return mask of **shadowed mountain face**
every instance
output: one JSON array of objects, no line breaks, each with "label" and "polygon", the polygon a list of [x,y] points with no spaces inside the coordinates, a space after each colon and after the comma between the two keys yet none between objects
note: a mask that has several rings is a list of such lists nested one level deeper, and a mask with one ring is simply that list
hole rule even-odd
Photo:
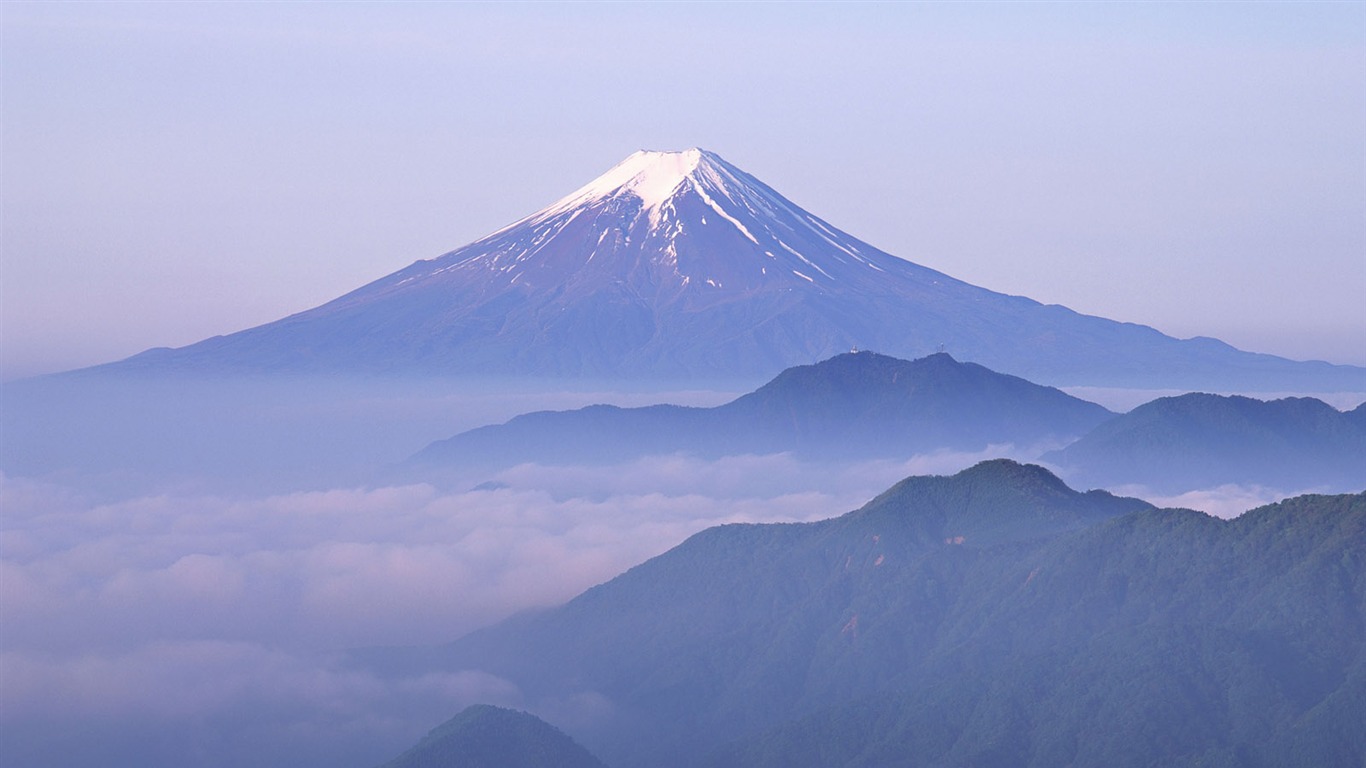
[{"label": "shadowed mountain face", "polygon": [[573,731],[578,739],[617,768],[652,766],[1117,765],[1359,765],[1366,756],[1360,721],[1366,683],[1366,495],[1301,497],[1223,521],[1185,510],[1158,510],[1139,500],[1073,491],[1044,469],[997,459],[949,477],[910,477],[855,512],[816,524],[726,525],[708,531],[553,610],[518,617],[433,651],[401,650],[369,657],[391,673],[420,674],[432,669],[478,669],[508,679],[534,704],[583,697],[597,702],[598,720]]},{"label": "shadowed mountain face", "polygon": [[1141,484],[1160,492],[1177,492],[1226,484],[1259,485],[1289,490],[1359,491],[1366,486],[1366,405],[1345,414],[1312,397],[1264,401],[1243,397],[1194,393],[1158,399],[1101,424],[1075,443],[1044,457],[1059,466],[1070,480],[1091,485]]},{"label": "shadowed mountain face", "polygon": [[832,459],[899,458],[941,449],[980,451],[992,444],[1028,445],[1074,437],[1114,415],[1105,409],[1061,392],[939,354],[910,362],[862,351],[845,354],[817,364],[788,369],[763,387],[724,405],[710,409],[664,406],[628,409],[600,405],[569,412],[543,412],[523,415],[505,424],[477,429],[429,446],[414,459],[414,467],[510,465],[523,462],[568,463],[627,460],[644,455],[683,452],[705,456],[791,452],[804,457]]},{"label": "shadowed mountain face", "polygon": [[602,763],[561,731],[530,714],[486,705],[470,706],[450,720],[434,729],[417,745],[380,768],[605,768]]},{"label": "shadowed mountain face", "polygon": [[1366,390],[1366,369],[1287,360],[1239,351],[1210,338],[1179,341],[1150,328],[1093,317],[976,287],[880,251],[819,219],[713,153],[695,149],[682,152],[638,152],[583,188],[498,232],[433,260],[418,262],[326,304],[265,325],[175,350],[151,350],[114,366],[121,371],[392,374],[670,380],[693,378],[747,382],[855,347],[876,349],[901,357],[919,357],[947,345],[955,355],[1046,383],[1120,386]]}]

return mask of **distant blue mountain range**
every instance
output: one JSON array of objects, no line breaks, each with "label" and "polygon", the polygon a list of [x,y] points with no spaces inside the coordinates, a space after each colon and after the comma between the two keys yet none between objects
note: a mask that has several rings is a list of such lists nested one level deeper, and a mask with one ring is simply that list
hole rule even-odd
[{"label": "distant blue mountain range", "polygon": [[1018,454],[1063,445],[1042,456],[1070,481],[1089,488],[1140,485],[1157,492],[1181,492],[1229,484],[1254,485],[1286,491],[1352,492],[1366,489],[1366,404],[1344,413],[1314,398],[1288,398],[1270,401],[1197,393],[1161,398],[1121,415],[1063,392],[938,353],[912,362],[862,351],[788,369],[763,386],[724,405],[708,408],[661,405],[637,408],[597,405],[570,411],[528,413],[501,424],[477,428],[431,444],[406,463],[408,479],[437,479],[445,470],[496,469],[522,463],[577,465],[622,462],[650,455],[685,454],[708,458],[746,454],[789,453],[806,460],[904,459],[937,451],[982,452],[992,447]]}]

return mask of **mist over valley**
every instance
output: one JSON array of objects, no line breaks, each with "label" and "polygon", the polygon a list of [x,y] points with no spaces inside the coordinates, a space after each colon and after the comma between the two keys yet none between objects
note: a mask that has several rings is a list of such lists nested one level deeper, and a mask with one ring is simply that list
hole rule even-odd
[{"label": "mist over valley", "polygon": [[1363,766],[1366,755],[1366,293],[1364,8],[1347,4],[90,4],[4,3],[0,355],[0,765],[16,768],[432,768],[809,768],[909,766]]}]

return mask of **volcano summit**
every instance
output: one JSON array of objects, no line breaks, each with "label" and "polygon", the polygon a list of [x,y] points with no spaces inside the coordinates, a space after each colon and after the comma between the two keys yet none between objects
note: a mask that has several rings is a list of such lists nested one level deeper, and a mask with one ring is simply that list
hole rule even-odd
[{"label": "volcano summit", "polygon": [[1290,360],[1240,351],[1213,339],[1176,340],[1148,327],[1103,319],[977,287],[883,252],[835,228],[710,151],[692,149],[680,152],[637,152],[586,186],[520,221],[441,257],[418,262],[314,309],[258,327],[181,348],[150,350],[113,366],[123,369],[258,372],[524,376],[550,378],[756,379],[858,347],[909,358],[947,348],[957,357],[1048,384],[1229,388],[1366,389],[1366,369]]}]

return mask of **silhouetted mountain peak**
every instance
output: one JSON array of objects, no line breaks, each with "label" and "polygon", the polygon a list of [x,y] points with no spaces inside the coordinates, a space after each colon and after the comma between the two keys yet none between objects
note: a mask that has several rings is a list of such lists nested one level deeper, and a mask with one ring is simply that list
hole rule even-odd
[{"label": "silhouetted mountain peak", "polygon": [[1208,421],[1223,419],[1231,416],[1246,419],[1334,417],[1340,413],[1325,402],[1312,397],[1289,397],[1271,400],[1262,400],[1241,395],[1220,395],[1201,392],[1196,392],[1160,398],[1136,407],[1133,412],[1141,414],[1147,413],[1179,415],[1184,418]]},{"label": "silhouetted mountain peak", "polygon": [[1044,467],[1002,459],[983,461],[952,476],[918,476],[904,479],[847,517],[861,525],[897,525],[932,540],[941,539],[961,544],[982,545],[1052,534],[1061,531],[1084,527],[1104,519],[1153,507],[1138,499],[1117,497],[1103,491],[1077,492]]},{"label": "silhouetted mountain peak", "polygon": [[559,729],[528,713],[487,705],[474,705],[432,730],[417,745],[381,768],[447,768],[452,765],[464,768],[605,768],[599,760]]},{"label": "silhouetted mountain peak", "polygon": [[1004,458],[984,460],[951,476],[957,481],[980,487],[1006,486],[1020,493],[1026,493],[1039,497],[1049,496],[1072,498],[1079,492],[1071,488],[1059,477],[1044,467],[1036,464],[1024,463]]},{"label": "silhouetted mountain peak", "polygon": [[1061,467],[1068,478],[1089,484],[1141,483],[1155,490],[1175,492],[1232,483],[1261,485],[1289,491],[1318,490],[1357,491],[1366,480],[1366,411],[1341,412],[1318,399],[1301,397],[1264,401],[1247,397],[1194,393],[1156,399],[1099,425],[1076,442],[1043,458]]},{"label": "silhouetted mountain peak", "polygon": [[[891,398],[899,402],[916,398],[933,397],[952,400],[974,399],[988,389],[1000,393],[1007,391],[1017,393],[1029,389],[1062,393],[973,363],[961,362],[942,352],[913,360],[905,360],[868,351],[856,351],[837,355],[821,362],[786,369],[768,383],[731,404],[734,408],[772,404],[825,406],[833,402],[852,402],[873,403]],[[1089,404],[1101,415],[1108,413],[1099,406]]]},{"label": "silhouetted mountain peak", "polygon": [[659,406],[625,409],[600,405],[569,412],[541,412],[520,416],[503,425],[482,427],[433,444],[413,458],[413,464],[432,467],[531,461],[580,463],[683,452],[712,456],[787,452],[821,458],[902,457],[942,449],[980,451],[994,445],[1028,447],[1077,436],[1114,415],[1099,405],[971,363],[961,363],[942,353],[910,362],[870,352],[855,352],[785,371],[760,388],[718,408]]}]

